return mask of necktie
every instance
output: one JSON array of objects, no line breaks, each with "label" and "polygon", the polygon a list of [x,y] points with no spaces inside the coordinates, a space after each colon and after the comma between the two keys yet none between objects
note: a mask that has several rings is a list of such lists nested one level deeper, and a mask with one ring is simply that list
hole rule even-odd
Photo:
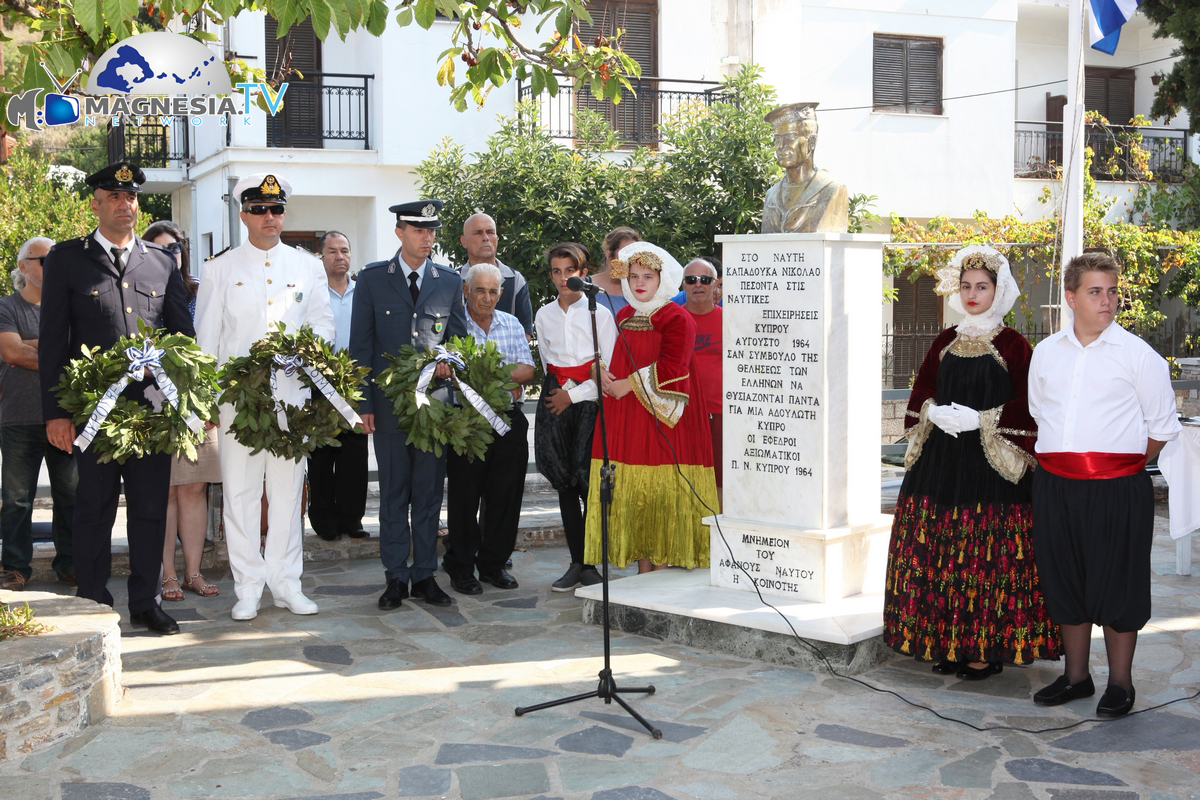
[{"label": "necktie", "polygon": [[417,284],[418,279],[418,275],[416,271],[411,271],[409,275],[410,292],[414,305],[416,305],[419,294],[419,288]]},{"label": "necktie", "polygon": [[112,255],[113,261],[118,273],[123,275],[125,266],[122,260],[122,257],[125,251],[124,248],[111,247],[110,252]]}]

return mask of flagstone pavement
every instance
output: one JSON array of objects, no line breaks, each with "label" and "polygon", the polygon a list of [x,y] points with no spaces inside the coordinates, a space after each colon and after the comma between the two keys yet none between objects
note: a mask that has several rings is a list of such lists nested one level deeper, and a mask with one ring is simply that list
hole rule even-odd
[{"label": "flagstone pavement", "polygon": [[[1094,718],[1095,698],[1048,710],[1032,705],[1030,694],[1059,674],[1060,665],[1042,662],[973,684],[933,675],[927,666],[900,658],[862,674],[861,680],[990,731],[976,731],[845,679],[713,654],[624,633],[613,635],[613,666],[619,685],[654,684],[654,696],[628,695],[630,702],[664,730],[656,742],[616,706],[593,699],[516,718],[514,707],[591,690],[601,663],[601,631],[581,623],[580,600],[548,589],[568,561],[565,547],[543,547],[514,554],[519,589],[456,598],[446,610],[407,600],[397,612],[380,612],[374,602],[384,583],[377,561],[344,562],[306,571],[304,589],[322,607],[318,616],[298,617],[268,603],[255,621],[231,621],[232,581],[222,578],[220,598],[169,604],[184,632],[174,637],[157,637],[122,625],[124,697],[111,716],[70,740],[0,767],[0,798],[38,800],[166,800],[170,798],[487,798],[502,797],[625,800],[772,798],[965,798],[1085,800],[1200,798],[1200,703],[1193,699],[1118,720],[1036,734],[1003,728],[1055,728]],[[1140,638],[1135,665],[1139,709],[1193,695],[1200,684],[1200,578],[1174,576],[1174,549],[1161,518],[1154,556],[1155,616]],[[1103,647],[1097,638],[1092,672],[1104,686]],[[123,579],[110,585],[125,619]],[[30,587],[62,592],[61,583]]]}]

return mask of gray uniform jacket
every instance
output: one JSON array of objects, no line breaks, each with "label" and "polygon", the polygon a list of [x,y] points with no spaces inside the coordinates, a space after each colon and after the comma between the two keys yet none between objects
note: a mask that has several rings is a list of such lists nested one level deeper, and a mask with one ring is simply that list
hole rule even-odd
[{"label": "gray uniform jacket", "polygon": [[359,272],[353,300],[349,349],[352,357],[360,366],[370,366],[371,370],[360,413],[376,415],[376,430],[382,433],[398,433],[397,421],[392,411],[391,404],[374,383],[379,374],[391,365],[383,354],[397,355],[403,346],[410,345],[419,350],[430,349],[451,337],[466,335],[466,314],[462,299],[462,280],[455,271],[427,260],[417,302],[414,308],[407,280],[408,267],[398,262],[401,256],[395,255],[390,261],[370,263]]},{"label": "gray uniform jacket", "polygon": [[[120,337],[137,335],[139,317],[153,328],[164,328],[169,332],[195,336],[183,280],[172,255],[163,248],[135,237],[126,255],[125,272],[119,276],[110,256],[90,234],[84,237],[56,243],[47,256],[44,269],[39,338],[39,372],[44,420],[69,418],[53,391],[71,359],[80,357],[82,345],[108,350]],[[123,395],[140,401],[149,379],[129,387]]]}]

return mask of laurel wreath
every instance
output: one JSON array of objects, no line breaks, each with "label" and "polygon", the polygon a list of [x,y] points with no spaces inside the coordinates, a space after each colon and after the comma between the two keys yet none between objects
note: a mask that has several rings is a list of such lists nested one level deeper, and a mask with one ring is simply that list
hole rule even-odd
[{"label": "laurel wreath", "polygon": [[229,430],[238,442],[255,453],[265,450],[275,456],[295,461],[305,458],[317,448],[337,444],[337,434],[351,429],[349,423],[314,385],[303,369],[294,373],[311,394],[302,407],[284,403],[288,431],[281,430],[271,386],[271,372],[279,367],[274,361],[274,355],[298,356],[320,373],[351,407],[357,409],[362,399],[361,386],[370,369],[357,366],[346,352],[334,352],[329,343],[315,334],[309,326],[303,326],[294,334],[287,334],[282,322],[278,329],[251,345],[249,356],[228,360],[217,379],[222,393],[219,402],[233,406],[235,415]]},{"label": "laurel wreath", "polygon": [[[417,352],[412,346],[404,346],[398,356],[384,354],[393,364],[381,372],[375,382],[392,405],[400,429],[408,434],[408,444],[441,457],[446,446],[469,461],[483,457],[495,435],[490,423],[464,400],[461,407],[443,403],[431,394],[429,403],[418,407],[415,398],[416,388],[421,371],[436,358],[432,351]],[[511,390],[518,387],[510,378],[515,365],[505,365],[496,344],[490,341],[481,346],[470,337],[451,337],[443,346],[464,360],[467,369],[457,373],[457,378],[471,387],[499,414],[504,415],[512,406]]]},{"label": "laurel wreath", "polygon": [[70,361],[55,390],[61,408],[71,414],[74,425],[86,424],[108,389],[125,375],[130,364],[126,349],[141,346],[148,340],[163,350],[162,367],[178,391],[178,409],[165,401],[157,412],[148,406],[121,395],[89,445],[99,463],[116,462],[122,465],[127,460],[157,453],[180,454],[192,461],[197,459],[197,446],[205,440],[204,428],[194,433],[185,422],[193,413],[201,419],[215,421],[217,417],[213,400],[217,386],[215,358],[203,352],[191,337],[153,329],[139,318],[137,337],[123,337],[102,354],[99,347],[82,347],[82,357]]}]

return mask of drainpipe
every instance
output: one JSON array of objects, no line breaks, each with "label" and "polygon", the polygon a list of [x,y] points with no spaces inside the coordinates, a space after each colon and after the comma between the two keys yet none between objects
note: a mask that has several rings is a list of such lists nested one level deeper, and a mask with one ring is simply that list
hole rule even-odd
[{"label": "drainpipe", "polygon": [[229,229],[229,237],[228,246],[235,247],[240,244],[240,234],[238,208],[239,205],[234,196],[234,189],[240,178],[233,176],[227,177],[227,206]]},{"label": "drainpipe", "polygon": [[203,260],[200,256],[199,214],[198,210],[197,189],[194,181],[189,180],[190,200],[190,219],[188,235],[190,246],[190,261],[193,279],[198,279],[203,269]]}]

